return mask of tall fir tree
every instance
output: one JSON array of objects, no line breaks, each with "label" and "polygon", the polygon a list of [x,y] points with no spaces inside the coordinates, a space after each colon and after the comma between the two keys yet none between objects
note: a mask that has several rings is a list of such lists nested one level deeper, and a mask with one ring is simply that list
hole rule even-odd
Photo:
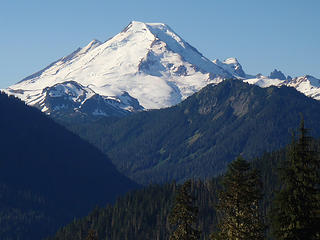
[{"label": "tall fir tree", "polygon": [[98,240],[98,235],[96,231],[97,230],[91,229],[90,229],[86,238],[86,240]]},{"label": "tall fir tree", "polygon": [[272,222],[272,231],[276,239],[285,240],[307,240],[320,239],[320,175],[320,161],[319,154],[307,130],[304,125],[304,120],[302,119],[300,124],[298,140],[293,134],[291,145],[289,145],[285,163],[279,169],[279,174],[282,186],[279,192],[276,193],[271,216]]},{"label": "tall fir tree", "polygon": [[229,164],[228,169],[222,181],[222,189],[218,195],[218,201],[217,209],[219,216],[219,222],[218,231],[211,235],[211,239],[238,240],[257,240],[264,239],[264,230],[265,228],[261,214],[259,201],[262,199],[262,184],[259,173],[255,170],[251,168],[249,163],[240,156],[236,160]]},{"label": "tall fir tree", "polygon": [[178,190],[176,197],[174,206],[169,216],[169,221],[170,225],[175,229],[170,236],[170,240],[199,240],[201,232],[197,228],[198,208],[194,204],[195,199],[191,193],[191,180],[187,180]]}]

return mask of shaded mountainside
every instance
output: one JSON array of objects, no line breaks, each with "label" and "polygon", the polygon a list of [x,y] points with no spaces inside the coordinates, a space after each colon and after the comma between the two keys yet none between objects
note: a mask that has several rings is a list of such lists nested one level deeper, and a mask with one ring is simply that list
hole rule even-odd
[{"label": "shaded mountainside", "polygon": [[246,157],[255,157],[266,151],[277,149],[289,142],[291,130],[296,128],[302,113],[305,118],[308,128],[313,129],[313,136],[320,136],[320,128],[318,123],[320,118],[320,102],[307,97],[293,88],[283,87],[276,87],[262,88],[235,80],[227,80],[216,86],[209,85],[176,106],[170,108],[138,113],[116,121],[108,119],[98,121],[94,124],[81,124],[69,126],[72,130],[107,154],[120,171],[141,184],[156,183],[161,183],[173,180],[182,181],[188,178],[202,178],[215,176],[225,170],[227,164],[240,154]]},{"label": "shaded mountainside", "polygon": [[[76,220],[61,229],[52,237],[46,240],[71,240],[86,239],[88,232],[92,229],[98,233],[98,239],[124,240],[151,239],[160,240],[169,239],[170,226],[167,219],[172,207],[178,186],[174,183],[170,184],[166,184],[162,186],[158,185],[149,186],[144,189],[128,193],[127,195],[118,199],[114,205],[109,205],[104,208],[97,208],[84,218]],[[197,195],[197,204],[199,204],[200,216],[199,226],[205,230],[205,234],[208,238],[208,233],[212,231],[216,220],[216,216],[212,207],[216,202],[215,190],[217,189],[217,180],[212,180],[205,182],[193,182],[192,187],[193,193]]]},{"label": "shaded mountainside", "polygon": [[38,110],[27,106],[19,100],[0,93],[0,133],[0,239],[39,239],[57,230],[58,227],[70,221],[74,218],[85,215],[97,205],[104,205],[115,200],[120,195],[131,189],[136,188],[136,184],[120,174],[104,154],[50,119]]},{"label": "shaded mountainside", "polygon": [[[72,240],[85,239],[89,231],[94,230],[98,235],[98,239],[103,239],[120,240],[125,239],[129,240],[144,239],[156,239],[158,240],[169,239],[170,229],[170,225],[168,221],[168,217],[173,205],[175,195],[179,186],[174,183],[169,184],[149,186],[143,189],[131,192],[125,196],[118,199],[114,205],[109,205],[104,208],[97,208],[91,212],[88,216],[74,221],[61,229],[53,236],[47,240]],[[214,178],[206,181],[192,181],[192,194],[196,199],[195,204],[199,209],[199,216],[197,225],[202,231],[201,239],[209,239],[209,234],[213,232],[217,227],[217,220],[215,208],[217,201],[217,191],[221,188],[220,183],[220,179]],[[284,160],[285,150],[282,150],[265,154],[260,158],[252,160],[252,165],[260,171],[264,187],[264,197],[262,203],[263,216],[266,216],[273,196],[274,190],[278,188],[277,177],[275,169],[280,162]]]}]

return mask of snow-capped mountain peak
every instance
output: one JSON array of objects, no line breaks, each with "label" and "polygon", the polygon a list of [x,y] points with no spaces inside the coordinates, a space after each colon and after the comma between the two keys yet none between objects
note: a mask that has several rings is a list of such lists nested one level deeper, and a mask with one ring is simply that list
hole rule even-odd
[{"label": "snow-capped mountain peak", "polygon": [[190,45],[167,25],[162,23],[147,23],[132,21],[123,31],[103,43],[97,40],[92,40],[89,44],[54,62],[47,67],[37,72],[3,91],[12,94],[20,98],[30,105],[35,106],[49,114],[62,113],[79,113],[89,115],[123,115],[130,112],[168,107],[177,104],[210,83],[216,84],[228,78],[236,78],[262,87],[287,85],[293,87],[309,96],[320,99],[320,83],[318,79],[310,76],[283,80],[284,76],[280,70],[273,71],[268,78],[260,74],[254,77],[246,74],[243,70],[241,65],[236,58],[229,58],[223,61],[217,59],[212,61],[203,56],[198,50]]},{"label": "snow-capped mountain peak", "polygon": [[146,23],[133,21],[121,32],[129,34],[144,33],[149,40],[153,40],[150,46],[150,50],[152,50],[153,46],[162,45],[162,47],[183,57],[183,60],[196,66],[203,72],[214,73],[227,76],[229,73],[224,71],[224,69],[218,67],[214,64],[208,59],[203,56],[198,50],[190,45],[185,41],[167,25],[162,23]]},{"label": "snow-capped mountain peak", "polygon": [[[57,89],[67,89],[69,84],[76,85],[82,91],[64,91],[64,96],[77,111],[81,110],[79,103],[87,101],[94,96],[98,95],[105,99],[116,98],[120,101],[126,101],[122,94],[126,93],[131,99],[124,104],[116,105],[123,110],[130,111],[168,107],[176,104],[210,83],[216,83],[228,78],[232,78],[233,74],[204,57],[201,53],[187,43],[166,24],[158,23],[146,23],[133,21],[121,32],[105,42],[94,40],[87,45],[58,60],[42,70],[26,78],[5,90],[8,94],[13,94],[30,104],[37,107],[46,112],[59,109],[48,106],[46,98],[54,97],[47,92],[53,92]],[[80,94],[75,97],[70,97],[70,92]]]},{"label": "snow-capped mountain peak", "polygon": [[320,80],[314,77],[309,75],[305,75],[300,77],[290,78],[286,77],[288,78],[282,77],[285,75],[281,73],[283,72],[277,70],[277,75],[278,73],[279,78],[274,77],[272,78],[260,74],[254,78],[245,79],[244,81],[248,83],[257,85],[261,87],[278,86],[278,87],[283,86],[293,87],[304,94],[317,100],[320,100]]},{"label": "snow-capped mountain peak", "polygon": [[308,96],[309,96],[318,100],[320,100],[320,80],[312,76],[308,75],[303,75],[305,76],[294,78],[288,82],[288,86],[296,88],[298,91],[302,92]]}]

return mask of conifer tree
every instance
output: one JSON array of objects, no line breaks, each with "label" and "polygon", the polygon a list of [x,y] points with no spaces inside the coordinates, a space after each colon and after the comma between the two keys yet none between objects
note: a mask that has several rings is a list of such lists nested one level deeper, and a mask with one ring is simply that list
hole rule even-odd
[{"label": "conifer tree", "polygon": [[238,240],[257,240],[264,239],[264,226],[262,216],[261,218],[259,203],[262,197],[262,185],[259,173],[255,170],[251,168],[249,163],[240,156],[236,160],[229,164],[228,169],[222,181],[222,189],[218,195],[218,201],[217,209],[219,216],[219,230],[215,233],[211,235],[211,239]]},{"label": "conifer tree", "polygon": [[169,217],[169,221],[170,225],[174,227],[175,229],[171,235],[169,240],[198,240],[200,236],[200,231],[196,228],[198,213],[198,208],[194,204],[194,198],[191,194],[191,182],[192,181],[188,180],[179,188],[178,193],[175,200],[175,204]]},{"label": "conifer tree", "polygon": [[272,232],[277,239],[286,240],[307,240],[320,239],[320,194],[319,189],[320,185],[319,166],[320,166],[319,155],[312,143],[312,139],[308,134],[308,130],[305,128],[303,118],[300,125],[298,139],[293,135],[292,142],[288,149],[285,163],[279,170],[282,187],[275,197],[272,212]]},{"label": "conifer tree", "polygon": [[90,229],[86,238],[86,240],[98,240],[97,232],[95,230],[91,229]]}]

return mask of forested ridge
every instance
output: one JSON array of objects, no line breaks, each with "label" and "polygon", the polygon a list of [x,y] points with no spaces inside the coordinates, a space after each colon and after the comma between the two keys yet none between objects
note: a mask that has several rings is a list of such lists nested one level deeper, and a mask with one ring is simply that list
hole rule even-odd
[{"label": "forested ridge", "polygon": [[219,175],[225,171],[227,164],[240,154],[247,158],[259,156],[266,151],[272,151],[283,147],[290,142],[290,132],[297,127],[301,112],[305,118],[308,128],[313,129],[313,136],[320,137],[320,103],[308,97],[292,88],[284,87],[279,88],[275,87],[263,88],[236,80],[227,80],[215,86],[209,85],[176,106],[170,108],[137,113],[122,119],[102,119],[96,122],[85,124],[65,124],[73,131],[108,155],[117,168],[132,179],[146,185],[150,183],[163,183],[174,180],[182,182],[189,178],[206,178]]},{"label": "forested ridge", "polygon": [[[110,239],[114,240],[127,239],[209,239],[213,240],[226,239],[286,239],[289,235],[294,239],[318,239],[320,222],[319,212],[320,208],[319,200],[320,190],[318,185],[320,177],[319,175],[320,163],[319,153],[320,143],[306,135],[302,126],[302,132],[297,140],[294,136],[292,142],[284,149],[270,153],[265,153],[262,157],[253,159],[250,163],[240,157],[228,165],[227,173],[221,177],[203,181],[199,180],[190,180],[181,185],[175,183],[160,185],[152,185],[143,189],[128,193],[127,195],[118,199],[114,205],[109,205],[104,208],[97,208],[86,217],[75,221],[61,229],[54,237],[48,238],[48,240],[77,239]],[[190,225],[190,231],[181,225],[182,228],[173,228],[174,221],[178,224],[185,224]],[[304,191],[302,195],[285,189],[295,187]],[[292,208],[291,204],[295,205],[301,214]],[[300,176],[304,176],[304,182],[299,182]],[[308,165],[302,163],[313,159]],[[302,215],[304,211],[308,212],[307,216]],[[292,171],[299,171],[292,175]],[[295,199],[292,203],[290,199]],[[240,224],[235,223],[240,220]],[[91,238],[87,236],[95,236]]]},{"label": "forested ridge", "polygon": [[[140,190],[133,191],[118,199],[114,205],[109,205],[104,208],[98,208],[91,212],[87,217],[77,220],[63,228],[53,237],[49,238],[51,240],[63,240],[68,239],[72,240],[81,239],[85,239],[89,231],[93,229],[98,235],[98,239],[110,239],[115,240],[126,239],[130,240],[143,239],[168,239],[171,231],[168,219],[169,214],[173,206],[175,196],[180,185],[174,182],[173,183],[161,185],[152,185]],[[217,229],[217,218],[215,209],[217,202],[217,193],[221,188],[220,183],[221,177],[206,180],[205,181],[197,180],[192,180],[192,193],[196,199],[195,203],[199,209],[199,215],[197,225],[202,231],[201,239],[209,239],[209,235]],[[270,153],[266,153],[260,158],[254,159],[250,165],[260,170],[263,183],[264,195],[262,202],[262,214],[266,217],[275,189],[278,189],[276,169],[280,161],[283,161],[285,154],[285,149]]]},{"label": "forested ridge", "polygon": [[0,122],[0,240],[37,240],[55,232],[59,227],[69,222],[76,217],[84,216],[97,205],[103,206],[108,202],[113,202],[117,197],[131,189],[137,188],[138,185],[121,175],[110,162],[107,157],[92,146],[58,124],[37,109],[27,106],[21,101],[13,97],[9,97],[5,94],[0,93],[0,111],[1,115]]}]

